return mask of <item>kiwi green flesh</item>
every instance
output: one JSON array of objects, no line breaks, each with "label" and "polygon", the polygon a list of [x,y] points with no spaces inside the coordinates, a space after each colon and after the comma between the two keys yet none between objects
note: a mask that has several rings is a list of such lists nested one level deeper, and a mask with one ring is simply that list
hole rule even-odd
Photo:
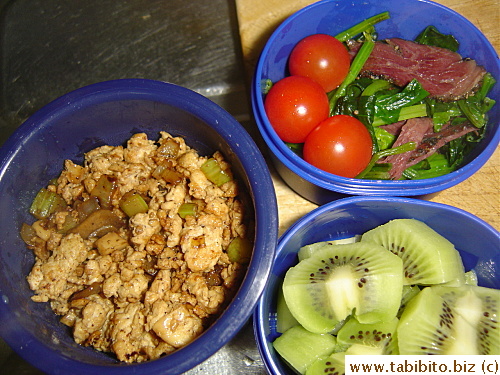
[{"label": "kiwi green flesh", "polygon": [[[500,354],[500,326],[499,322],[500,316],[500,290],[472,285],[467,285],[459,288],[440,286],[434,286],[433,289],[441,298],[451,304],[456,315],[475,329],[477,334],[479,351],[480,354]],[[457,332],[460,329],[456,328]]]},{"label": "kiwi green flesh", "polygon": [[400,319],[397,331],[399,350],[400,354],[407,355],[434,354],[472,355],[479,354],[500,354],[500,328],[498,323],[500,302],[500,291],[493,289],[476,286],[465,285],[460,287],[438,286],[426,287],[416,296],[410,300]]},{"label": "kiwi green flesh", "polygon": [[465,284],[465,274],[460,255],[452,243],[421,221],[413,219],[395,219],[362,234],[361,242],[368,241],[376,243],[386,248],[403,259],[405,278],[404,285],[429,285],[453,282],[457,285]]},{"label": "kiwi green flesh", "polygon": [[337,335],[337,346],[343,345],[348,348],[355,344],[360,344],[364,346],[369,346],[378,348],[379,354],[398,354],[396,331],[399,321],[399,319],[395,318],[388,322],[383,322],[368,324],[359,323],[356,318],[350,318],[339,331]]},{"label": "kiwi green flesh", "polygon": [[477,274],[475,270],[471,270],[465,273],[465,284],[469,285],[478,286],[478,279]]},{"label": "kiwi green flesh", "polygon": [[352,314],[362,323],[372,323],[380,321],[390,321],[396,316],[401,302],[403,282],[402,265],[402,259],[378,245],[366,242],[356,242],[356,243],[328,246],[319,249],[310,257],[303,260],[287,271],[283,284],[283,292],[286,303],[292,314],[303,327],[312,332],[321,333],[331,332],[338,323]]},{"label": "kiwi green flesh", "polygon": [[417,285],[404,285],[403,288],[403,293],[400,307],[397,316],[400,317],[409,301],[414,297],[420,292],[420,287]]},{"label": "kiwi green flesh", "polygon": [[329,242],[317,242],[307,245],[306,245],[300,248],[298,252],[298,258],[299,262],[310,257],[313,254],[319,249],[330,245]]},{"label": "kiwi green flesh", "polygon": [[381,355],[385,354],[383,348],[381,347],[374,346],[361,344],[359,343],[355,343],[350,346],[344,353],[344,355]]},{"label": "kiwi green flesh", "polygon": [[283,333],[290,328],[299,324],[298,322],[291,313],[284,299],[283,293],[283,289],[280,287],[277,292],[276,320],[276,331],[279,333]]},{"label": "kiwi green flesh", "polygon": [[323,356],[319,358],[307,368],[305,375],[340,375],[345,374],[345,355],[381,355],[385,354],[383,347],[374,346],[355,343],[350,346],[346,351],[334,353],[328,356]]},{"label": "kiwi green flesh", "polygon": [[317,359],[307,370],[305,374],[308,375],[333,375],[335,374],[340,375],[345,374],[345,353],[334,353],[328,356],[323,356]]},{"label": "kiwi green flesh", "polygon": [[273,341],[273,347],[284,360],[294,369],[301,374],[304,374],[307,368],[313,364],[318,358],[332,354],[336,345],[336,338],[329,334],[317,334],[308,331],[301,326],[297,325],[292,327]]},{"label": "kiwi green flesh", "polygon": [[354,236],[342,239],[327,241],[323,241],[305,245],[300,248],[298,253],[298,257],[299,261],[308,258],[316,251],[321,248],[325,246],[354,243],[359,241],[362,236],[359,235]]}]

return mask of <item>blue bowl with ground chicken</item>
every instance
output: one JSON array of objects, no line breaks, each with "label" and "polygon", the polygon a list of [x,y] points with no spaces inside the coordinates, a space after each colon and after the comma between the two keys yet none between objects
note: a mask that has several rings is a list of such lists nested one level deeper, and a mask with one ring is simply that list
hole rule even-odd
[{"label": "blue bowl with ground chicken", "polygon": [[[208,99],[188,89],[167,83],[138,79],[125,79],[94,84],[64,95],[41,109],[20,126],[0,149],[0,230],[3,234],[0,240],[0,334],[6,343],[26,361],[48,374],[177,374],[185,372],[211,356],[235,336],[248,321],[266,282],[272,263],[277,237],[277,209],[274,189],[267,166],[255,143],[239,123],[223,109]],[[181,314],[194,314],[198,298],[186,299],[169,325],[167,320],[148,333],[140,331],[147,349],[129,350],[126,337],[136,334],[134,324],[144,327],[149,318],[140,312],[128,315],[134,320],[129,327],[126,320],[113,338],[106,338],[125,356],[120,360],[115,356],[84,345],[99,341],[98,337],[106,328],[101,325],[79,345],[73,338],[70,320],[63,324],[47,302],[35,302],[30,298],[35,294],[29,287],[37,283],[37,277],[27,280],[35,261],[35,256],[20,237],[21,224],[35,222],[29,211],[38,191],[60,175],[68,158],[73,182],[77,183],[80,167],[89,151],[98,148],[104,153],[107,146],[117,147],[112,152],[92,161],[104,165],[127,149],[141,144],[151,147],[149,140],[158,140],[162,131],[174,137],[179,137],[201,156],[208,157],[218,151],[231,168],[233,181],[238,181],[240,200],[249,218],[246,237],[253,245],[247,259],[236,258],[247,264],[240,276],[230,297],[217,316],[213,316],[201,334],[198,318],[183,321]],[[123,264],[116,284],[118,293],[108,299],[118,298],[123,302],[144,303],[133,291],[143,283],[148,286],[159,272],[138,246],[129,255],[137,254],[137,269]],[[48,276],[65,275],[59,282],[64,286],[88,277],[93,260],[87,257],[80,272],[66,285],[66,263],[58,263],[54,256],[70,261],[73,252],[94,235],[86,236],[78,229],[65,248],[61,251],[62,244],[49,248],[52,273],[43,274],[40,282],[49,290],[55,291],[58,287]],[[192,256],[190,262],[201,277],[210,301],[214,288],[223,288],[222,282],[232,272],[224,267],[218,271],[218,263],[209,265],[203,257]],[[126,364],[127,357],[145,359],[146,352],[169,346],[157,339],[176,324],[186,324],[184,332],[186,340],[167,334],[170,347],[159,358]],[[93,298],[100,299],[107,294],[104,281],[100,290],[94,283],[69,299],[77,304]],[[156,220],[143,211],[143,225],[137,228],[136,239],[146,235]],[[129,151],[127,159],[138,162],[153,149],[142,152],[140,147]],[[145,245],[151,251],[172,249],[157,236],[154,242]],[[205,249],[209,247],[207,237],[200,233],[190,243]],[[148,186],[138,168],[137,173],[128,173],[132,181],[139,177],[138,190]],[[163,257],[158,252],[156,260],[178,261],[175,255]],[[104,239],[101,229],[114,224],[108,222],[93,233]],[[172,229],[163,233],[165,241],[178,232]],[[224,208],[218,200],[212,206],[212,213]],[[104,255],[98,246],[87,253],[99,256]],[[92,328],[92,317],[80,312],[90,323],[81,325]],[[185,166],[188,170],[194,154],[188,154]],[[227,213],[237,218],[242,212],[238,210]],[[159,185],[157,192],[163,196],[167,191]],[[104,276],[98,266],[96,280]],[[146,201],[150,209],[156,204],[152,201]],[[190,326],[197,335],[189,336]],[[205,184],[207,190],[219,188]],[[190,288],[193,298],[198,292]],[[167,267],[163,272],[176,272]],[[44,291],[36,293],[43,299]],[[184,217],[196,217],[196,212]],[[43,246],[37,256],[43,256]],[[228,197],[233,196],[231,191],[226,191]],[[127,273],[127,281],[120,278]],[[189,178],[195,180],[194,171]],[[177,297],[188,289],[182,289]],[[42,225],[38,230],[47,230]],[[52,269],[59,264],[62,268]]]},{"label": "blue bowl with ground chicken", "polygon": [[[406,0],[386,2],[357,0],[348,2],[326,0],[314,3],[298,11],[285,20],[273,33],[262,50],[255,70],[251,88],[251,96],[253,113],[261,134],[267,146],[269,155],[280,176],[296,192],[316,204],[322,204],[340,198],[352,195],[403,196],[426,197],[460,183],[479,170],[495,151],[500,139],[500,114],[498,103],[490,110],[488,124],[483,138],[464,159],[460,167],[452,172],[438,177],[416,180],[373,180],[341,177],[321,170],[304,161],[301,156],[291,150],[278,136],[267,117],[264,106],[265,98],[264,84],[268,80],[275,82],[289,75],[287,63],[290,53],[299,40],[311,34],[324,33],[334,36],[348,28],[372,16],[388,11],[391,17],[374,25],[380,41],[389,38],[399,38],[413,40],[429,25],[435,26],[442,34],[452,34],[459,42],[458,53],[463,57],[474,59],[481,66],[489,72],[498,82],[500,78],[500,63],[497,53],[489,41],[472,23],[456,12],[446,7],[428,0]],[[489,97],[497,101],[500,97],[500,84],[497,83],[489,93]]]}]

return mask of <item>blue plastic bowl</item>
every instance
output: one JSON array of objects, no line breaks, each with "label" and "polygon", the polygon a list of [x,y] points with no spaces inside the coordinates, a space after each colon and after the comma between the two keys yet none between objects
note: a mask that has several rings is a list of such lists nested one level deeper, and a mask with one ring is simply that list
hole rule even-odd
[{"label": "blue plastic bowl", "polygon": [[428,0],[396,0],[392,1],[364,0],[343,1],[325,0],[313,4],[298,11],[283,22],[270,37],[262,52],[256,67],[251,88],[251,97],[254,116],[261,134],[269,150],[270,157],[278,172],[285,182],[300,195],[317,204],[321,204],[350,195],[405,196],[422,196],[431,195],[462,182],[480,169],[493,153],[499,143],[500,137],[500,113],[498,104],[492,109],[485,137],[475,148],[459,170],[444,176],[423,180],[410,180],[398,181],[353,179],[337,176],[323,171],[309,164],[290,150],[280,139],[272,127],[265,113],[261,83],[268,78],[274,82],[285,77],[287,73],[287,63],[289,54],[297,42],[308,35],[316,33],[335,35],[346,28],[383,11],[389,11],[391,18],[376,25],[379,38],[398,37],[413,40],[427,25],[434,25],[443,33],[454,35],[460,43],[459,53],[463,56],[473,58],[490,72],[498,82],[489,96],[498,101],[500,97],[500,62],[495,50],[483,34],[471,23],[462,16],[450,9]]},{"label": "blue plastic bowl", "polygon": [[478,285],[500,289],[500,237],[498,231],[484,221],[465,211],[446,205],[417,199],[400,197],[349,197],[326,204],[310,212],[291,226],[279,239],[274,265],[267,285],[260,299],[254,314],[254,332],[264,364],[271,375],[295,374],[280,358],[273,348],[272,343],[279,334],[276,331],[276,296],[287,270],[297,263],[297,253],[301,246],[317,242],[351,237],[365,232],[392,219],[403,218],[414,218],[422,221],[452,242],[460,252],[466,270],[474,269],[478,277]]},{"label": "blue plastic bowl", "polygon": [[[46,373],[59,374],[180,374],[205,360],[230,340],[249,319],[263,289],[272,265],[277,238],[277,207],[274,189],[267,166],[255,143],[241,125],[224,110],[206,98],[190,90],[170,84],[146,80],[119,80],[95,84],[74,91],[54,101],[36,113],[17,129],[0,150],[0,259],[0,335],[23,358]],[[197,339],[187,346],[163,358],[139,364],[124,364],[105,354],[76,344],[65,326],[61,324],[47,303],[34,303],[30,298],[32,294],[26,280],[34,261],[31,251],[27,250],[19,236],[21,223],[33,221],[28,211],[36,192],[61,172],[64,158],[82,163],[84,153],[98,146],[123,144],[135,132],[147,132],[149,139],[158,139],[161,130],[184,138],[187,144],[203,155],[210,155],[219,149],[231,164],[235,173],[250,196],[256,224],[255,246],[248,271],[236,296],[219,319]]]}]

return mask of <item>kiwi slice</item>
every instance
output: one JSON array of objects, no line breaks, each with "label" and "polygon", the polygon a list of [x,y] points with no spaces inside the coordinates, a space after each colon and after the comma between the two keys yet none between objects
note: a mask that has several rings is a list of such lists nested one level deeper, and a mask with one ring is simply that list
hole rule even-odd
[{"label": "kiwi slice", "polygon": [[325,241],[318,242],[303,246],[299,249],[298,256],[299,261],[300,261],[309,257],[317,250],[325,246],[354,243],[359,241],[361,237],[359,234],[355,236],[337,240]]},{"label": "kiwi slice", "polygon": [[470,285],[477,286],[478,284],[478,279],[477,274],[475,270],[471,270],[465,273],[465,284]]},{"label": "kiwi slice", "polygon": [[334,353],[328,356],[323,356],[316,360],[311,366],[307,368],[305,375],[341,375],[345,374],[345,353]]},{"label": "kiwi slice", "polygon": [[342,321],[353,313],[361,323],[372,323],[382,321],[390,321],[396,316],[401,302],[403,281],[402,262],[400,258],[379,245],[367,242],[357,242],[357,243],[329,246],[319,249],[308,258],[303,260],[287,271],[283,284],[283,292],[286,303],[292,314],[303,327],[312,332],[321,333],[331,332]]},{"label": "kiwi slice", "polygon": [[307,368],[320,357],[329,355],[333,352],[336,345],[336,337],[329,334],[318,334],[310,332],[299,325],[297,325],[290,328],[280,336],[274,340],[273,347],[287,363],[291,367],[301,374],[304,374]]},{"label": "kiwi slice", "polygon": [[465,284],[465,273],[460,255],[452,243],[421,221],[413,219],[396,219],[373,229],[362,235],[361,242],[369,241],[376,243],[386,248],[403,259],[405,280],[404,285],[429,285],[453,282],[453,286]]},{"label": "kiwi slice", "polygon": [[403,287],[403,291],[401,303],[401,306],[406,306],[406,305],[409,301],[411,299],[419,293],[421,289],[418,285],[404,285]]},{"label": "kiwi slice", "polygon": [[403,294],[400,307],[397,316],[400,317],[407,305],[410,300],[417,295],[420,291],[420,287],[416,285],[403,285]]},{"label": "kiwi slice", "polygon": [[344,353],[344,355],[381,355],[385,354],[383,349],[384,348],[375,346],[360,344],[362,343],[355,343],[350,346]]},{"label": "kiwi slice", "polygon": [[470,285],[464,285],[459,287],[439,286],[426,287],[416,296],[410,300],[400,319],[397,331],[400,354],[408,355],[433,354],[475,355],[500,354],[500,327],[498,322],[500,317],[500,290]]},{"label": "kiwi slice", "polygon": [[350,318],[346,323],[339,331],[337,337],[337,346],[345,345],[347,351],[353,344],[361,344],[361,345],[374,347],[378,349],[375,354],[398,354],[398,348],[396,336],[396,330],[400,319],[395,318],[391,321],[368,324],[361,323],[354,318]]},{"label": "kiwi slice", "polygon": [[290,328],[294,326],[299,324],[298,322],[291,313],[284,299],[283,293],[283,289],[280,287],[277,292],[277,297],[276,320],[276,331],[279,333],[284,333]]}]

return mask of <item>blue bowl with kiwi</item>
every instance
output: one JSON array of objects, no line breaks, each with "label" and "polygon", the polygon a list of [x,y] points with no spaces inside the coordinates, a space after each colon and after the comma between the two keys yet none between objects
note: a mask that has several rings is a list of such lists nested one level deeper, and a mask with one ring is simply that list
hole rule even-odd
[{"label": "blue bowl with kiwi", "polygon": [[[455,309],[455,317],[461,318],[460,306],[467,306],[478,312],[475,328],[486,332],[478,344],[470,337],[471,346],[463,348],[467,354],[500,354],[500,337],[490,333],[499,331],[498,319],[500,300],[500,233],[489,224],[469,213],[452,206],[410,198],[392,197],[349,197],[326,204],[310,212],[295,223],[279,239],[274,265],[267,285],[254,313],[254,330],[260,352],[268,372],[274,375],[323,373],[325,361],[330,361],[329,367],[342,366],[345,354],[457,354],[455,342],[444,337],[456,335],[449,332],[433,333],[445,306]],[[355,339],[353,332],[376,332]],[[432,345],[433,339],[426,332],[444,342],[439,345]],[[446,329],[453,330],[456,322],[453,317]],[[300,352],[293,351],[299,342]]]}]

